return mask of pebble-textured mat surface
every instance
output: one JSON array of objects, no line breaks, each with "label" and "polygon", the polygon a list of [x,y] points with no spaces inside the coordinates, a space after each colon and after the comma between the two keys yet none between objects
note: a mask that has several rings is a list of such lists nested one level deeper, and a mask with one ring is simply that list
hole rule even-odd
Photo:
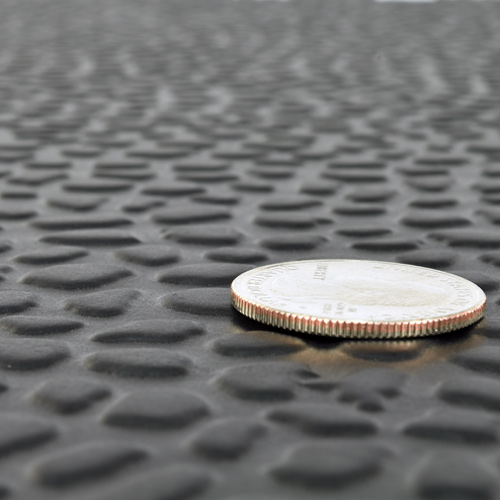
[{"label": "pebble-textured mat surface", "polygon": [[[349,0],[266,2],[218,0],[19,0],[0,2],[0,473],[0,498],[103,500],[222,500],[367,499],[484,500],[500,498],[500,314],[498,310],[500,274],[500,3],[454,1],[415,5]],[[236,275],[257,265],[310,258],[357,258],[417,264],[462,275],[479,284],[489,294],[485,320],[470,329],[433,338],[387,342],[342,341],[272,330],[237,314],[229,305],[229,284]]]}]

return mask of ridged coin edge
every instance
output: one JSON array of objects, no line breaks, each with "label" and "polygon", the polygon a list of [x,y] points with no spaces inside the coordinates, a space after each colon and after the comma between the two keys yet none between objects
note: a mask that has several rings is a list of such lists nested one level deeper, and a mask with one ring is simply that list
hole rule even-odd
[{"label": "ridged coin edge", "polygon": [[372,322],[351,320],[345,321],[286,312],[264,306],[241,296],[231,287],[231,302],[234,308],[242,314],[261,323],[297,332],[344,338],[373,339],[386,339],[429,336],[449,332],[469,326],[480,320],[484,313],[486,302],[486,298],[477,306],[467,311],[444,317],[409,321]]}]

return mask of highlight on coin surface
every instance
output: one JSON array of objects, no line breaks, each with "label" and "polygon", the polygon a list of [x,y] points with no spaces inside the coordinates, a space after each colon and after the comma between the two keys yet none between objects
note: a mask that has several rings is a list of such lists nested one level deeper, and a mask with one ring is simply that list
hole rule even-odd
[{"label": "highlight on coin surface", "polygon": [[323,259],[278,263],[250,270],[237,277],[231,285],[231,300],[234,307],[244,315],[265,324],[298,332],[347,338],[378,338],[382,339],[425,336],[448,332],[469,326],[478,321],[484,314],[486,299],[484,292],[475,284],[461,277],[441,271],[413,265],[363,260]]}]

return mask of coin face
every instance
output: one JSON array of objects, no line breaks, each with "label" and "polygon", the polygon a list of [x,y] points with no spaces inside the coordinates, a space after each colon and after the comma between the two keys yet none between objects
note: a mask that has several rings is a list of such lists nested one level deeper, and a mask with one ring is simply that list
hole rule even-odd
[{"label": "coin face", "polygon": [[452,331],[472,324],[480,319],[484,312],[486,298],[484,292],[476,285],[465,279],[448,273],[417,266],[385,262],[341,259],[335,260],[315,260],[286,262],[257,268],[242,274],[233,281],[231,288],[232,305],[242,314],[263,323],[295,331],[349,338],[392,338],[430,335]]}]

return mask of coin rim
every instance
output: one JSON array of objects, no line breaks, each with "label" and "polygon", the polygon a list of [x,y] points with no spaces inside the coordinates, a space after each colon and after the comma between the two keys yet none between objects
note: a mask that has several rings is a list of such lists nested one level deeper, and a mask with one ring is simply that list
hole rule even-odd
[{"label": "coin rim", "polygon": [[[486,303],[486,295],[480,287],[466,278],[442,271],[415,265],[382,261],[347,259],[310,259],[306,260],[283,262],[255,268],[239,275],[231,284],[231,305],[242,314],[261,323],[297,332],[345,338],[379,339],[417,337],[426,336],[449,332],[469,326],[478,321],[483,315]],[[235,290],[235,283],[245,276],[259,270],[286,265],[317,262],[333,262],[359,262],[396,265],[406,267],[429,270],[440,274],[449,275],[473,285],[480,293],[479,304],[465,311],[449,315],[419,320],[403,321],[369,321],[345,320],[293,313],[260,304],[253,300],[246,298]]]}]

